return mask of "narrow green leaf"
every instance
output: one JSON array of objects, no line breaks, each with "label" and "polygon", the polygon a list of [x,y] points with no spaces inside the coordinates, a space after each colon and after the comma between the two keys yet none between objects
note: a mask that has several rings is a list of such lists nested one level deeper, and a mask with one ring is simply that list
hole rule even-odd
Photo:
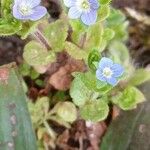
[{"label": "narrow green leaf", "polygon": [[37,150],[36,143],[36,138],[31,124],[31,120],[29,115],[27,106],[26,102],[26,98],[22,85],[20,78],[21,79],[18,75],[18,72],[14,64],[4,66],[0,67],[0,125],[0,150]]},{"label": "narrow green leaf", "polygon": [[136,109],[132,111],[125,112],[121,112],[121,115],[112,122],[107,131],[102,141],[100,148],[102,150],[149,150],[150,146],[150,121],[150,116],[149,118],[150,110],[150,86],[150,82],[148,82],[148,83],[142,86],[143,91],[145,96],[147,97],[147,101],[141,105]]}]

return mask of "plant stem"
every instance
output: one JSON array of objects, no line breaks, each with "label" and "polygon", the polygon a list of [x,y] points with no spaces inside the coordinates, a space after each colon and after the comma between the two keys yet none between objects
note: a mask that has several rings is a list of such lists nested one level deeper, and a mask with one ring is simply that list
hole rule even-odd
[{"label": "plant stem", "polygon": [[55,140],[56,139],[56,135],[52,128],[50,127],[47,121],[43,121],[43,123],[47,130],[51,138]]},{"label": "plant stem", "polygon": [[80,48],[84,48],[84,45],[87,37],[87,33],[84,33],[81,38],[79,45]]},{"label": "plant stem", "polygon": [[38,41],[42,44],[44,45],[47,50],[51,50],[51,46],[49,44],[47,40],[39,29],[38,28],[34,34],[33,32],[33,35],[37,41]]}]

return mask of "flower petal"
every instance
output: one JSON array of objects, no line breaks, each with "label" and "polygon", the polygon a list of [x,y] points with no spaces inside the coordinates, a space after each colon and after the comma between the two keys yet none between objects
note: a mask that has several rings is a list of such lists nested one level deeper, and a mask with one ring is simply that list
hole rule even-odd
[{"label": "flower petal", "polygon": [[112,67],[113,65],[113,61],[111,59],[104,57],[100,60],[99,64],[99,68],[103,70],[105,67]]},{"label": "flower petal", "polygon": [[91,6],[92,9],[98,9],[99,7],[99,2],[96,0],[89,0],[89,2]]},{"label": "flower petal", "polygon": [[28,4],[29,3],[32,7],[32,8],[38,6],[41,2],[41,0],[26,0]]},{"label": "flower petal", "polygon": [[18,10],[18,6],[16,5],[14,5],[13,8],[13,16],[17,19],[22,20],[26,20],[26,16],[25,18]]},{"label": "flower petal", "polygon": [[124,71],[124,68],[119,64],[114,64],[111,68],[113,72],[113,76],[115,77],[119,77],[123,75]]},{"label": "flower petal", "polygon": [[111,85],[113,86],[117,85],[118,82],[116,78],[112,77],[111,78],[107,78],[107,82]]},{"label": "flower petal", "polygon": [[88,12],[85,12],[81,15],[81,19],[83,23],[87,25],[91,25],[95,23],[97,19],[97,11],[92,9]]},{"label": "flower petal", "polygon": [[47,11],[48,10],[44,7],[42,6],[38,6],[34,8],[33,11],[34,11],[33,14],[28,16],[30,20],[35,21],[40,19],[46,15]]},{"label": "flower petal", "polygon": [[76,19],[80,17],[82,13],[82,11],[81,11],[75,7],[71,7],[69,10],[68,14],[69,18],[74,19]]},{"label": "flower petal", "polygon": [[64,3],[66,7],[71,7],[75,4],[76,0],[64,0]]},{"label": "flower petal", "polygon": [[99,68],[96,72],[96,78],[101,81],[105,82],[106,80],[106,79],[102,74],[101,70]]}]

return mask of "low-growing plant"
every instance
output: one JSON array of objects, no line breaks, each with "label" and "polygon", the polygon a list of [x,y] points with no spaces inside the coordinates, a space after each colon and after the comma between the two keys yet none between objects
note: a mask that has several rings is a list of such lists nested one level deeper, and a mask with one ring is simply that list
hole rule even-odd
[{"label": "low-growing plant", "polygon": [[[125,44],[128,37],[127,27],[129,26],[125,16],[122,12],[111,7],[110,4],[111,0],[60,0],[62,11],[58,20],[51,22],[49,21],[51,17],[47,12],[45,7],[40,5],[40,0],[1,0],[0,36],[7,36],[15,34],[19,35],[22,39],[26,39],[29,35],[31,37],[29,42],[25,45],[23,53],[24,62],[20,67],[20,71],[22,75],[31,77],[31,79],[36,80],[37,85],[42,86],[45,84],[38,77],[42,74],[46,74],[51,64],[56,62],[58,54],[65,52],[72,58],[76,60],[80,60],[84,61],[86,67],[84,72],[74,72],[72,75],[74,78],[71,84],[70,91],[70,98],[67,98],[67,101],[56,102],[53,109],[51,103],[51,97],[42,97],[37,99],[36,103],[29,102],[29,107],[33,123],[39,134],[39,139],[41,139],[41,135],[47,129],[52,138],[54,134],[47,121],[49,120],[53,120],[68,127],[70,126],[69,124],[77,119],[77,110],[79,110],[79,114],[84,120],[95,122],[101,121],[106,119],[109,113],[110,104],[116,105],[124,110],[128,110],[135,109],[139,103],[145,101],[145,97],[136,86],[140,85],[150,79],[150,72],[143,68],[137,69],[129,55],[129,51]],[[71,98],[73,102],[69,102]],[[43,128],[39,128],[40,125]]]}]

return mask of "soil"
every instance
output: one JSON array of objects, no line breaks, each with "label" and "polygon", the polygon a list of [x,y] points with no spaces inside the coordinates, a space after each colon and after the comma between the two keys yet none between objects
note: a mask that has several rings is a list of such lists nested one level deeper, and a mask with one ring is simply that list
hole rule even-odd
[{"label": "soil", "polygon": [[[106,123],[103,122],[95,124],[92,124],[88,122],[84,122],[83,120],[78,120],[73,124],[71,129],[70,130],[62,128],[59,126],[53,126],[56,131],[60,128],[63,130],[60,132],[56,143],[57,143],[56,150],[98,150],[99,148],[98,146],[102,137],[106,131],[107,127]],[[127,15],[127,19],[128,18],[130,22],[129,31],[129,40],[127,41],[127,45],[130,51],[132,57],[136,65],[145,67],[150,64],[150,29],[149,27],[138,22],[134,19]],[[12,36],[8,37],[0,37],[0,65],[1,65],[15,61],[18,65],[22,60],[22,56],[23,48],[26,42],[26,41],[21,40],[19,37],[15,36]],[[146,14],[146,15],[150,15],[150,1],[148,0],[113,0],[113,4],[112,5],[117,8],[122,9],[125,13],[125,7],[135,8],[138,12],[142,12]],[[54,0],[43,0],[44,5],[48,8],[49,13],[52,15],[53,19],[57,19],[60,13],[60,8]],[[35,91],[37,89],[32,87],[32,90],[31,94],[34,90],[37,95],[39,91]],[[113,113],[115,113],[114,116],[119,112],[115,108]]]}]

